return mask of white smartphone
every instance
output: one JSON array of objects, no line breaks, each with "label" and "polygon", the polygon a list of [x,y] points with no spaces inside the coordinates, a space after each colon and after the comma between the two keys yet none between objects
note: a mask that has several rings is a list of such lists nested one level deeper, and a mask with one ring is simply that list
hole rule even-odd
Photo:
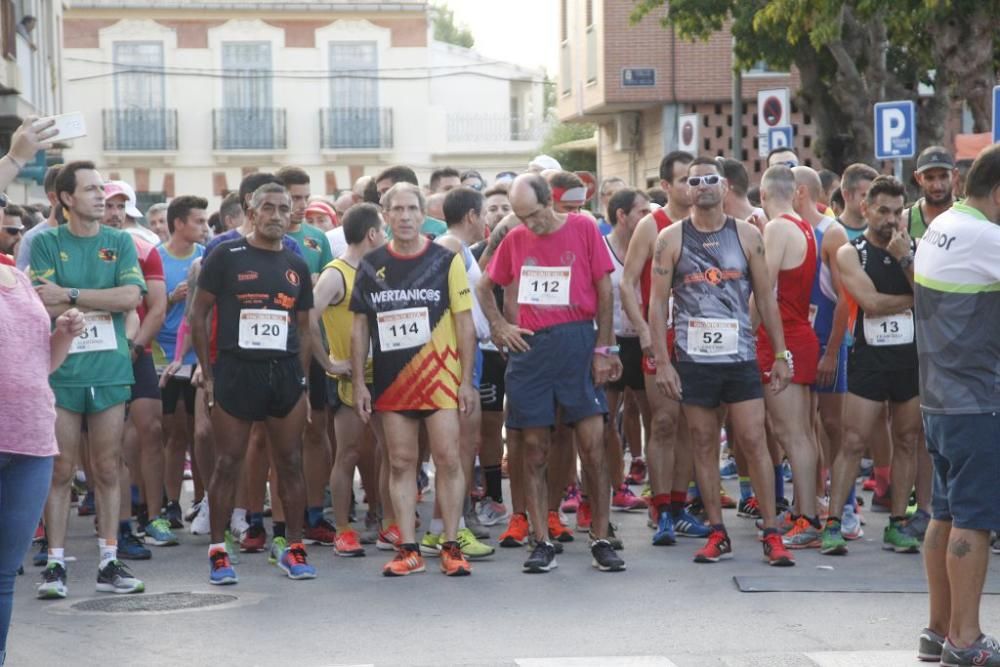
[{"label": "white smartphone", "polygon": [[60,140],[61,141],[69,140],[87,136],[86,125],[82,112],[73,112],[65,114],[40,118],[35,124],[36,126],[51,120],[55,120],[55,124],[52,129],[56,130],[57,134],[48,141]]}]

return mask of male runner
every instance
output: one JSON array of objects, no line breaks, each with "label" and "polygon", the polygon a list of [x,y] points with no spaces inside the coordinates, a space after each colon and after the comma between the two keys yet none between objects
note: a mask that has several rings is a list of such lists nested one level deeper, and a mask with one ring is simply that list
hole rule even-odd
[{"label": "male runner", "polygon": [[152,205],[147,209],[145,217],[150,230],[154,232],[160,240],[160,242],[166,242],[169,238],[169,232],[166,219],[167,203],[160,202]]},{"label": "male runner", "polygon": [[63,166],[56,181],[57,198],[70,217],[67,224],[40,234],[33,243],[30,264],[37,291],[53,319],[73,307],[85,312],[86,330],[72,344],[68,359],[49,377],[56,399],[56,433],[60,451],[54,467],[45,520],[49,543],[48,563],[37,591],[42,599],[66,598],[65,544],[71,485],[79,452],[83,422],[86,417],[89,434],[89,448],[97,506],[100,561],[97,578],[97,591],[122,593],[143,592],[144,586],[117,557],[117,533],[119,509],[119,464],[121,459],[125,409],[134,379],[125,332],[125,314],[139,306],[145,287],[133,242],[129,235],[100,224],[104,213],[103,180],[91,162],[79,161]]},{"label": "male runner", "polygon": [[[509,193],[514,215],[523,222],[507,235],[476,288],[490,325],[494,344],[512,350],[506,378],[508,390],[508,429],[522,429],[529,517],[536,544],[523,569],[527,572],[546,572],[556,567],[555,548],[548,540],[546,467],[549,453],[550,430],[556,425],[556,408],[560,406],[562,423],[572,425],[593,510],[591,555],[593,566],[603,571],[622,571],[626,566],[607,539],[610,487],[603,443],[603,420],[607,405],[597,387],[622,373],[612,332],[613,303],[610,275],[613,268],[602,238],[590,218],[575,214],[560,215],[553,210],[553,194],[541,176],[527,173],[516,178]],[[517,326],[504,319],[492,297],[493,285],[510,286],[517,280]]]},{"label": "male runner", "polygon": [[[281,244],[290,223],[291,199],[281,184],[267,184],[254,191],[248,217],[254,232],[245,238],[223,243],[207,256],[201,271],[191,315],[192,336],[202,373],[207,405],[211,409],[216,450],[216,464],[209,490],[211,508],[210,584],[234,584],[238,581],[223,539],[233,505],[237,482],[253,422],[265,422],[279,482],[278,492],[286,512],[288,543],[281,551],[277,565],[291,579],[310,579],[316,576],[315,568],[308,564],[302,538],[305,493],[302,466],[302,432],[306,421],[308,383],[303,369],[308,365],[310,344],[309,311],[313,304],[311,275],[302,259]],[[215,365],[211,365],[207,318],[218,305],[218,356]]]},{"label": "male runner", "polygon": [[951,207],[954,200],[953,193],[958,177],[958,172],[951,154],[943,146],[931,146],[924,149],[919,155],[913,177],[920,188],[922,197],[904,211],[905,223],[911,238],[920,239],[932,221],[939,215]]},{"label": "male runner", "polygon": [[793,168],[799,165],[799,159],[797,154],[793,148],[785,146],[772,149],[769,153],[766,160],[767,166],[769,168],[777,165],[781,165]]},{"label": "male runner", "polygon": [[[905,513],[915,478],[916,452],[921,430],[919,406],[918,364],[913,321],[913,259],[914,243],[907,233],[902,218],[905,190],[902,184],[889,176],[879,176],[871,182],[862,207],[867,227],[864,234],[838,249],[837,257],[846,299],[856,312],[852,329],[855,341],[848,358],[848,391],[843,411],[851,417],[845,421],[843,442],[832,467],[830,508],[843,507],[856,478],[860,458],[867,440],[880,422],[884,402],[888,401],[892,432],[891,508],[890,521],[883,534],[883,548],[900,553],[916,553],[921,543],[905,526]],[[847,547],[838,516],[829,517],[823,532],[821,554],[846,555]]]},{"label": "male runner", "polygon": [[429,189],[431,194],[446,193],[451,190],[462,186],[462,181],[460,173],[455,169],[451,167],[445,167],[434,170],[431,174],[429,182]]},{"label": "male runner", "polygon": [[129,183],[119,180],[112,180],[105,183],[105,192],[107,203],[104,224],[109,224],[140,238],[155,247],[161,242],[160,237],[154,232],[138,223],[143,215],[136,206],[136,196],[133,188]]},{"label": "male runner", "polygon": [[[374,185],[380,199],[394,185],[401,182],[409,183],[415,186],[419,185],[415,172],[407,166],[399,165],[385,169],[374,178]],[[432,239],[443,234],[448,230],[445,221],[428,216],[425,210],[425,215],[420,232]],[[390,239],[391,237],[391,226],[390,228]]]},{"label": "male runner", "polygon": [[[707,544],[695,554],[695,562],[714,562],[732,556],[731,542],[722,522],[718,457],[720,424],[718,406],[726,404],[734,434],[746,456],[762,513],[764,558],[773,566],[795,565],[775,527],[774,472],[765,443],[763,397],[750,313],[751,292],[775,355],[769,390],[776,394],[785,388],[792,376],[791,357],[785,346],[778,305],[770,286],[764,240],[755,226],[724,215],[722,208],[726,185],[716,160],[700,156],[690,163],[688,179],[692,216],[659,232],[654,258],[649,319],[651,341],[655,354],[657,388],[671,399],[681,401],[694,446],[695,473],[711,528]],[[666,338],[668,303],[673,295],[676,366],[671,361]]]},{"label": "male runner", "polygon": [[[394,236],[388,244],[367,254],[358,267],[350,308],[354,313],[351,362],[355,407],[364,423],[370,421],[373,409],[379,412],[389,456],[391,497],[402,537],[397,556],[383,567],[384,576],[403,576],[426,569],[415,539],[416,477],[419,460],[417,441],[421,422],[426,426],[436,469],[436,494],[442,513],[441,570],[448,576],[468,575],[472,571],[456,539],[465,485],[459,454],[459,410],[468,414],[478,397],[472,385],[475,344],[475,333],[471,313],[471,297],[461,257],[426,238],[419,230],[424,218],[424,197],[417,186],[398,182],[383,195],[383,209]],[[371,345],[375,380],[371,392],[365,383],[365,367]]]}]

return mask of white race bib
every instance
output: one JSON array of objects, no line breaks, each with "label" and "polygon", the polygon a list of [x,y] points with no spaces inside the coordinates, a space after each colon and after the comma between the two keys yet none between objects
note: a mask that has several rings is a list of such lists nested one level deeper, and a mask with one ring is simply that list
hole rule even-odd
[{"label": "white race bib", "polygon": [[392,351],[422,346],[431,339],[429,320],[429,315],[427,307],[418,307],[377,313],[377,325],[381,351]]},{"label": "white race bib", "polygon": [[272,350],[287,351],[288,325],[288,315],[285,311],[262,309],[245,309],[240,311],[238,338],[239,347],[246,350]]},{"label": "white race bib", "polygon": [[556,267],[522,266],[518,290],[518,303],[523,304],[549,306],[568,306],[570,302],[570,293],[571,267]]},{"label": "white race bib", "polygon": [[99,351],[116,350],[118,346],[113,319],[111,313],[102,311],[93,311],[84,313],[85,327],[83,332],[73,340],[69,350],[70,354]]},{"label": "white race bib", "polygon": [[739,325],[737,319],[720,319],[692,318],[688,321],[687,338],[687,352],[691,355],[710,356],[733,355],[738,353]]},{"label": "white race bib", "polygon": [[914,329],[913,314],[911,310],[907,310],[902,313],[879,317],[864,317],[863,329],[866,342],[872,346],[886,346],[910,344],[914,342]]}]

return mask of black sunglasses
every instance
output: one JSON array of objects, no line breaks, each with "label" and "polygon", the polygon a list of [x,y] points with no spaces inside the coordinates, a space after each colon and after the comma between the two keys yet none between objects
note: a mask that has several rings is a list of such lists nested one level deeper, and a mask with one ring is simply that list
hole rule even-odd
[{"label": "black sunglasses", "polygon": [[3,229],[7,234],[15,235],[19,235],[24,231],[24,227],[4,226]]}]

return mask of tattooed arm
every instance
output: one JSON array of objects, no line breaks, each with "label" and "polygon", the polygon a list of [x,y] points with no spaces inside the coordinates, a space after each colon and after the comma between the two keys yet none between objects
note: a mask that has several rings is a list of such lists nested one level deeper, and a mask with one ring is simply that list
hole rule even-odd
[{"label": "tattooed arm", "polygon": [[479,260],[480,269],[485,272],[490,261],[506,235],[516,226],[520,223],[519,219],[513,214],[508,214],[497,225],[491,233],[486,247]]}]

